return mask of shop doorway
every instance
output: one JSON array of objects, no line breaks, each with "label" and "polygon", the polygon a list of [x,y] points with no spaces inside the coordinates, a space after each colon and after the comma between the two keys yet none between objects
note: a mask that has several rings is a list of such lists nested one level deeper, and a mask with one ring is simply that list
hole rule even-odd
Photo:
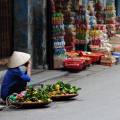
[{"label": "shop doorway", "polygon": [[33,69],[45,70],[47,69],[46,56],[46,1],[44,0],[30,0],[30,4],[31,8],[30,14],[31,18],[30,18],[32,21],[31,32],[32,30],[31,34],[32,40],[32,49]]},{"label": "shop doorway", "polygon": [[0,59],[6,58],[8,57],[12,54],[13,50],[13,1],[11,0],[0,0]]}]

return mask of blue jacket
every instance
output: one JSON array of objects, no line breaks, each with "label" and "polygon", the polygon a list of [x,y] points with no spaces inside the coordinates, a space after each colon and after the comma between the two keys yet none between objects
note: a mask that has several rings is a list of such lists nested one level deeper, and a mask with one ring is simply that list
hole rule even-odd
[{"label": "blue jacket", "polygon": [[4,77],[1,88],[1,97],[4,101],[6,98],[6,97],[13,93],[18,93],[24,90],[25,90],[27,83],[28,82],[30,81],[30,78],[27,74],[27,72],[24,72],[18,67],[14,68],[9,68]]}]

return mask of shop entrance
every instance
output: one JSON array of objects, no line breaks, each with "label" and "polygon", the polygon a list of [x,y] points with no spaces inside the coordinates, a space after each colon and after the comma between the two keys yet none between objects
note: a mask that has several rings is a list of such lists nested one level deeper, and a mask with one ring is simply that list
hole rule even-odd
[{"label": "shop entrance", "polygon": [[0,0],[0,59],[2,59],[8,57],[12,54],[13,50],[13,26],[12,22],[13,23],[12,19],[13,15],[13,11],[12,9],[13,7],[12,2],[13,4],[12,0]]},{"label": "shop entrance", "polygon": [[31,29],[32,45],[32,50],[33,68],[36,69],[42,70],[47,69],[46,56],[46,1],[44,0],[30,0],[29,5],[31,10],[30,11],[30,15],[28,16],[32,18],[28,18],[32,20],[32,21],[31,25],[32,24],[30,29]]}]

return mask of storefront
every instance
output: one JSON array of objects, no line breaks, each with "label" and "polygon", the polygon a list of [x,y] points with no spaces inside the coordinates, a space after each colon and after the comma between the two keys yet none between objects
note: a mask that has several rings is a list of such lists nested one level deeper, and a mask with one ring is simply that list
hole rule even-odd
[{"label": "storefront", "polygon": [[[7,36],[7,40],[6,43],[9,44],[9,48],[7,53],[5,57],[10,56],[14,47],[14,50],[26,52],[30,53],[32,56],[32,61],[34,70],[35,69],[57,69],[62,68],[64,58],[65,60],[66,58],[66,51],[73,50],[78,50],[89,51],[89,48],[90,44],[99,45],[101,40],[100,32],[99,30],[95,28],[96,23],[102,24],[103,27],[106,22],[106,16],[108,16],[104,14],[110,11],[104,11],[106,6],[106,2],[111,2],[107,0],[100,0],[101,5],[100,3],[94,4],[98,1],[90,0],[67,0],[63,1],[57,0],[51,0],[47,1],[43,0],[14,0],[14,2],[11,0],[11,5],[15,5],[10,8],[14,8],[10,14],[9,17],[11,16],[10,21],[11,19],[11,24],[8,25],[9,28],[5,27],[10,30],[8,31],[13,30],[12,33],[9,33],[9,39]],[[5,58],[4,57],[1,53],[5,53],[4,52],[0,52],[1,56],[1,58]],[[0,48],[3,48],[3,44],[0,44],[2,47]],[[2,9],[4,9],[8,6],[6,6]],[[6,51],[2,49],[1,49],[1,51]],[[107,22],[110,20],[107,17],[108,21]],[[110,34],[111,36],[111,32],[110,30]],[[113,0],[111,0],[112,3]],[[5,0],[0,0],[3,1]],[[96,5],[97,7],[94,6]],[[113,15],[115,14],[114,12]],[[6,21],[7,23],[7,18]]]},{"label": "storefront", "polygon": [[[51,49],[53,52],[49,55],[52,56],[50,60],[53,61],[52,68],[53,69],[61,68],[63,64],[63,61],[68,58],[67,52],[72,51],[73,51],[76,55],[75,50],[81,50],[87,52],[92,52],[94,51],[101,52],[106,56],[112,61],[112,58],[111,53],[112,47],[110,43],[109,42],[109,38],[115,36],[116,32],[116,16],[115,1],[113,0],[95,0],[97,1],[91,0],[69,0],[65,1],[55,0],[50,0],[49,15],[49,20],[51,21],[49,24],[49,28],[50,28],[48,32],[50,34],[49,38],[51,45]],[[72,55],[74,54],[70,53],[71,55],[68,57],[73,57]],[[105,60],[101,61],[104,62],[104,61]]]}]

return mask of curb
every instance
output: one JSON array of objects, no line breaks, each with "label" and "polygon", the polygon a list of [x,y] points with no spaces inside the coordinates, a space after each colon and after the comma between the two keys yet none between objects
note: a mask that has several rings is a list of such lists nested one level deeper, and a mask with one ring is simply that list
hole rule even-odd
[{"label": "curb", "polygon": [[[37,86],[42,84],[43,83],[52,79],[57,79],[57,78],[65,76],[69,74],[69,72],[65,72],[60,74],[59,74],[49,77],[49,76],[45,78],[41,79],[39,80],[41,81],[31,82],[27,84],[30,85]],[[34,75],[33,76],[34,78]]]}]

